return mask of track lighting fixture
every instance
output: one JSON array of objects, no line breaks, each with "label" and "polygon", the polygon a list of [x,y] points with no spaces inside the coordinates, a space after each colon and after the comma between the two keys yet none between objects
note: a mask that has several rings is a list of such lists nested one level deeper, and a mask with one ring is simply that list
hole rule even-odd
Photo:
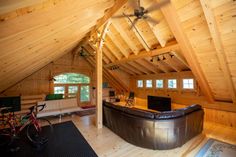
[{"label": "track lighting fixture", "polygon": [[163,54],[163,59],[161,60],[165,60],[166,59],[164,55]]},{"label": "track lighting fixture", "polygon": [[171,54],[169,54],[171,58],[175,56],[174,55],[170,53]]},{"label": "track lighting fixture", "polygon": [[115,66],[112,66],[108,69],[112,70],[116,70],[119,69],[119,66],[117,65],[113,65]]}]

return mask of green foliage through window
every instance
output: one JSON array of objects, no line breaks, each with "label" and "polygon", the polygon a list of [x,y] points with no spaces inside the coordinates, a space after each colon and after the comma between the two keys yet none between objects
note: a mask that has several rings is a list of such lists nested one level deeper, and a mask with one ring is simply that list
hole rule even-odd
[{"label": "green foliage through window", "polygon": [[82,86],[81,87],[80,93],[81,92],[80,96],[80,100],[81,102],[88,101],[90,100],[90,96],[89,98],[90,94],[89,86],[86,85],[85,87],[84,85]]},{"label": "green foliage through window", "polygon": [[63,73],[65,74],[58,75],[54,77],[55,81],[53,82],[56,84],[86,84],[90,83],[90,78],[87,76],[82,74],[72,73]]}]

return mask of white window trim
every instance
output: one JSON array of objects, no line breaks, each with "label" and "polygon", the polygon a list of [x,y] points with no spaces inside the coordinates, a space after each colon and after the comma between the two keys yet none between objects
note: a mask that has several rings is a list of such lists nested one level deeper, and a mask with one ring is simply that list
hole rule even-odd
[{"label": "white window trim", "polygon": [[[149,89],[153,88],[153,80],[149,79],[148,79],[146,80],[145,81],[145,87]],[[152,82],[152,86],[151,87],[147,87],[147,81],[151,81]]]},{"label": "white window trim", "polygon": [[[137,80],[136,83],[137,88],[144,88],[144,80]],[[142,81],[142,87],[139,87],[138,85],[138,81]]]},{"label": "white window trim", "polygon": [[[155,82],[155,89],[157,89],[161,90],[165,88],[165,83],[164,79],[156,79]],[[157,80],[162,80],[163,84],[163,86],[161,87],[157,87]]]},{"label": "white window trim", "polygon": [[[194,78],[182,78],[182,83],[181,87],[182,85],[182,90],[187,91],[191,91],[195,90],[196,86],[196,83]],[[193,79],[193,88],[184,88],[184,85],[183,80],[185,79]]]},{"label": "white window trim", "polygon": [[[176,78],[168,78],[167,81],[167,89],[170,90],[177,90],[178,88],[178,79]],[[176,88],[169,88],[169,80],[176,80]]]}]

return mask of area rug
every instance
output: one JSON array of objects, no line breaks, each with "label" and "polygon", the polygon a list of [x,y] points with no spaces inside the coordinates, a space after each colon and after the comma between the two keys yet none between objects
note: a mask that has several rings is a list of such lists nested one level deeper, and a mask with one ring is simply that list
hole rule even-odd
[{"label": "area rug", "polygon": [[37,150],[30,145],[26,139],[25,141],[23,136],[18,144],[20,147],[19,151],[13,153],[5,152],[1,152],[1,157],[5,157],[3,156],[10,157],[98,157],[92,148],[73,123],[72,121],[68,121],[68,122],[61,123],[53,125],[53,138],[50,138],[50,139],[46,146],[41,150]]},{"label": "area rug", "polygon": [[95,114],[96,110],[96,108],[88,108],[90,109],[81,110],[76,113],[77,115],[81,117],[84,116]]},{"label": "area rug", "polygon": [[200,150],[195,157],[235,157],[236,155],[236,145],[229,144],[221,141],[219,141],[215,139],[210,138],[207,142]]}]

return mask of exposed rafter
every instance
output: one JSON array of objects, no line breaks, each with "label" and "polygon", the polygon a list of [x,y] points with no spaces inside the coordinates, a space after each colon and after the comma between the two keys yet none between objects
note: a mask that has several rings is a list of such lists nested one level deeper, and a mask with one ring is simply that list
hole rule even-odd
[{"label": "exposed rafter", "polygon": [[116,61],[112,63],[105,65],[105,67],[108,67],[114,65],[123,63],[131,61],[142,58],[155,56],[160,54],[172,51],[179,50],[179,46],[176,42],[172,42],[165,45],[167,46],[163,48],[161,47],[157,47],[156,49],[149,52],[145,51],[140,52],[138,55],[131,55],[127,58],[123,58],[118,61]]},{"label": "exposed rafter", "polygon": [[112,5],[114,6],[108,9],[103,17],[97,21],[96,25],[95,25],[90,33],[91,35],[96,32],[97,28],[98,29],[112,17],[114,13],[115,13],[129,0],[116,0],[114,5]]},{"label": "exposed rafter", "polygon": [[181,70],[178,66],[177,67],[175,63],[174,65],[174,63],[169,56],[170,55],[164,55],[164,56],[166,59],[162,61],[164,62],[170,67],[176,71],[176,72],[180,72]]},{"label": "exposed rafter", "polygon": [[185,58],[181,55],[180,54],[179,52],[175,51],[176,52],[172,51],[171,53],[183,64],[187,67],[190,68]]},{"label": "exposed rafter", "polygon": [[151,63],[155,65],[156,67],[157,65],[157,69],[158,68],[163,71],[163,72],[168,73],[170,72],[168,68],[165,67],[167,66],[165,66],[156,60],[153,60]]},{"label": "exposed rafter", "polygon": [[119,32],[121,36],[123,39],[131,49],[134,53],[134,54],[138,54],[139,53],[139,49],[137,47],[132,41],[132,40],[127,34],[124,30],[116,20],[112,20],[112,26],[114,26],[114,28],[115,28],[117,32]]},{"label": "exposed rafter", "polygon": [[125,64],[118,65],[125,68],[126,69],[131,71],[131,72],[136,74],[137,75],[142,75],[143,73],[134,69],[129,65],[125,63]]},{"label": "exposed rafter", "polygon": [[108,43],[107,40],[105,45],[109,51],[110,52],[114,55],[112,56],[115,56],[117,60],[121,60],[122,57],[121,54],[113,49],[114,46],[112,47],[111,43]]},{"label": "exposed rafter", "polygon": [[[130,31],[133,31],[135,35],[144,48],[145,50],[149,52],[151,50],[149,46],[148,44],[147,46],[147,42],[143,40],[145,40],[143,36],[139,36],[141,35],[141,32],[137,26],[136,26]],[[130,27],[132,26],[132,23],[127,19],[125,19],[125,20]]]},{"label": "exposed rafter", "polygon": [[140,71],[146,74],[151,74],[152,73],[149,69],[142,66],[134,61],[130,62],[129,63],[129,64],[136,68]]},{"label": "exposed rafter", "polygon": [[120,51],[127,59],[129,55],[129,53],[126,49],[119,41],[120,40],[117,40],[113,33],[111,32],[113,31],[109,31],[108,34],[108,35],[111,40]]},{"label": "exposed rafter", "polygon": [[218,59],[220,64],[220,66],[223,72],[224,78],[226,82],[232,98],[233,101],[236,105],[236,94],[235,85],[230,74],[230,69],[229,69],[227,60],[224,49],[220,34],[217,25],[217,23],[214,16],[213,9],[211,8],[209,0],[200,0],[203,10],[210,32],[212,38],[214,43],[217,54]]},{"label": "exposed rafter", "polygon": [[[175,37],[178,42],[183,53],[192,70],[192,71],[196,78],[202,90],[207,98],[209,102],[214,102],[214,99],[212,93],[204,75],[199,64],[197,60],[193,49],[183,29],[176,10],[172,5],[172,3],[170,3],[165,6],[161,8],[161,10],[163,14],[166,19],[170,29],[171,29]],[[159,0],[157,0],[157,2],[162,2]]]},{"label": "exposed rafter", "polygon": [[154,73],[158,73],[161,71],[158,71],[157,67],[156,69],[154,65],[147,61],[142,59],[138,59],[140,60],[135,61],[144,67],[148,68],[148,70],[152,71]]}]

